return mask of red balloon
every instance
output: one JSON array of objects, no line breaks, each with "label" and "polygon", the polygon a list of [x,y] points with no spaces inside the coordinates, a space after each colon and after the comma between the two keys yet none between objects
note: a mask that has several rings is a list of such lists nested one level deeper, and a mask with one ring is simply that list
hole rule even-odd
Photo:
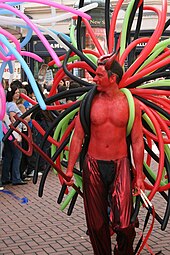
[{"label": "red balloon", "polygon": [[[85,24],[86,28],[88,31],[97,49],[100,55],[104,55],[105,54],[101,46],[94,33],[92,29],[92,28],[89,23],[86,19],[82,18],[83,23]],[[74,16],[73,19],[78,19],[78,16]]]},{"label": "red balloon", "polygon": [[120,84],[120,87],[123,87],[121,86],[125,87],[141,78],[149,74],[162,67],[168,65],[166,64],[170,64],[170,58],[168,58],[166,59],[161,61],[151,66],[149,66],[149,67],[142,70],[138,73],[133,75],[133,76],[129,78],[123,83],[122,79],[119,84]]},{"label": "red balloon", "polygon": [[156,8],[152,6],[146,6],[145,5],[144,10],[151,10],[157,13],[158,15],[158,22],[157,26],[148,43],[141,52],[136,60],[129,68],[123,76],[121,82],[121,87],[123,87],[123,85],[127,80],[129,77],[133,75],[133,74],[137,69],[145,60],[153,49],[159,40],[162,34],[166,20],[167,6],[167,1],[165,0],[163,0],[162,11],[162,12]]},{"label": "red balloon", "polygon": [[151,200],[155,194],[158,189],[159,186],[162,178],[162,176],[164,165],[164,145],[161,131],[159,123],[158,124],[157,120],[152,112],[146,105],[141,102],[140,101],[141,109],[145,111],[149,118],[151,119],[152,123],[153,124],[156,131],[157,136],[158,140],[160,156],[159,160],[158,171],[157,177],[153,188],[150,193],[148,197]]},{"label": "red balloon", "polygon": [[112,17],[110,26],[109,41],[109,53],[112,53],[114,48],[114,39],[115,35],[114,35],[116,23],[117,17],[122,4],[124,0],[119,0],[117,3],[116,8],[115,6],[114,11]]}]

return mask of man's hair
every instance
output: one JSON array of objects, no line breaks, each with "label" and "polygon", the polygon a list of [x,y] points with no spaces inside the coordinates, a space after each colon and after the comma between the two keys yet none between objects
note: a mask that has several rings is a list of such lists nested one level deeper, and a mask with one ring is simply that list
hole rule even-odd
[{"label": "man's hair", "polygon": [[[119,83],[123,75],[123,69],[121,65],[120,65],[118,61],[114,60],[111,65],[110,71],[109,69],[108,72],[109,78],[113,73],[117,75],[116,81],[118,82],[116,83]],[[110,73],[111,71],[111,75]]]},{"label": "man's hair", "polygon": [[105,66],[106,71],[108,72],[108,77],[110,77],[114,74],[116,74],[116,80],[117,84],[119,83],[123,75],[123,69],[122,67],[117,60],[117,56],[119,52],[119,49],[114,55],[112,52],[112,54],[101,56],[98,61],[98,65],[101,65]]}]

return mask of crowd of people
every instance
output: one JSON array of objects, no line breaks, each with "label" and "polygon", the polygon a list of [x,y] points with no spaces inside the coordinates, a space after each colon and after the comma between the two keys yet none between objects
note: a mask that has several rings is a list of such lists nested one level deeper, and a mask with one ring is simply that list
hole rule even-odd
[{"label": "crowd of people", "polygon": [[[22,153],[14,144],[12,141],[17,140],[18,144],[24,148],[25,148],[25,141],[21,139],[23,137],[16,132],[13,132],[11,136],[3,142],[1,142],[1,158],[2,162],[1,185],[1,190],[4,185],[12,184],[13,185],[23,185],[27,184],[27,180],[30,180],[29,176],[34,169],[32,165],[32,171],[28,172],[29,167],[29,163],[30,161],[27,156]],[[9,125],[15,122],[15,114],[19,117],[30,108],[33,106],[30,103],[20,97],[20,93],[23,93],[35,100],[35,97],[33,91],[29,85],[22,82],[18,80],[14,80],[9,86],[5,88],[6,96],[6,113],[3,122],[4,127],[3,131],[8,130],[9,129]],[[18,128],[20,132],[27,134],[27,128],[24,124],[20,123],[17,128]],[[31,114],[24,119],[31,125]]]},{"label": "crowd of people", "polygon": [[[13,141],[16,140],[25,151],[28,147],[27,141],[20,136],[17,132],[13,131],[12,135],[13,136],[1,143],[1,160],[2,166],[0,184],[0,189],[3,189],[4,186],[9,184],[16,185],[26,185],[31,178],[33,177],[35,169],[36,159],[37,155],[34,150],[33,153],[30,157],[21,152],[14,144]],[[32,89],[28,82],[22,82],[19,80],[15,80],[10,84],[4,88],[6,93],[6,113],[3,121],[3,125],[5,126],[4,130],[8,130],[10,124],[15,122],[15,114],[19,117],[25,112],[31,108],[32,104],[25,100],[20,96],[20,93],[26,94],[32,99],[36,101],[36,98]],[[41,134],[35,129],[32,123],[31,114],[25,118],[32,131],[33,138],[36,144],[40,145],[42,138]],[[34,118],[40,125],[45,131],[50,125],[50,120],[44,116],[43,111],[39,111]],[[79,84],[73,81],[66,83],[64,79],[60,82],[56,93],[66,90],[76,88],[80,86]],[[46,164],[45,160],[41,158],[39,165],[39,171],[38,176],[42,175],[43,171],[45,170]],[[22,122],[17,128],[23,133],[27,135],[27,128]],[[49,87],[44,84],[42,87],[42,92],[46,97],[49,92]],[[44,149],[47,154],[50,154],[50,143],[47,141]],[[67,99],[67,102],[75,101],[77,97],[71,97]],[[66,100],[60,100],[59,103],[60,104],[66,103]]]}]

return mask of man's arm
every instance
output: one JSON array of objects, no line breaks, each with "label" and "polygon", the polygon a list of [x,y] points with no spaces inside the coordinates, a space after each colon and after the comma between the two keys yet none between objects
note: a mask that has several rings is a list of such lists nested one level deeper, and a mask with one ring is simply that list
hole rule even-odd
[{"label": "man's arm", "polygon": [[[67,176],[70,177],[70,181],[71,179],[73,175],[73,169],[79,155],[81,151],[84,138],[84,131],[81,124],[80,119],[78,114],[77,120],[76,118],[75,128],[71,143],[70,147],[69,156],[68,165],[66,173]],[[70,186],[73,182],[72,181],[70,182],[65,182],[69,185],[70,183]]]},{"label": "man's arm", "polygon": [[135,103],[135,118],[133,126],[131,133],[132,147],[133,153],[133,157],[136,170],[136,174],[135,179],[136,177],[135,184],[135,188],[137,191],[137,193],[140,192],[140,189],[144,190],[145,189],[144,184],[143,162],[144,158],[144,149],[143,134],[142,130],[141,111],[140,106],[138,102],[136,100]]}]

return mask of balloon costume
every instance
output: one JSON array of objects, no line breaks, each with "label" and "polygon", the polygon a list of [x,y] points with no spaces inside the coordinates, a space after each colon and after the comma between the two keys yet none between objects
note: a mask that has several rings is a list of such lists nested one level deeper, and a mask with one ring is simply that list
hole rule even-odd
[{"label": "balloon costume", "polygon": [[[86,154],[90,136],[90,132],[89,128],[90,122],[89,118],[92,104],[96,89],[94,85],[73,75],[72,70],[75,68],[81,68],[87,71],[93,79],[96,73],[97,61],[101,56],[111,54],[115,51],[119,51],[117,58],[124,71],[121,81],[119,83],[119,88],[125,95],[127,99],[129,112],[129,118],[127,126],[127,142],[129,147],[131,143],[129,138],[133,125],[135,117],[135,109],[134,98],[138,103],[142,112],[142,125],[144,146],[146,157],[143,162],[143,169],[145,176],[144,180],[147,199],[142,195],[138,195],[134,203],[135,210],[131,220],[134,221],[139,211],[141,202],[151,201],[157,192],[160,193],[165,202],[164,215],[160,216],[155,208],[149,202],[146,208],[160,224],[161,229],[165,230],[169,219],[170,211],[170,132],[169,128],[170,124],[170,89],[170,73],[169,69],[170,59],[169,38],[162,41],[160,37],[164,35],[170,24],[166,17],[168,1],[162,0],[161,10],[153,6],[145,5],[143,0],[131,0],[126,10],[121,32],[116,46],[114,36],[118,14],[124,1],[118,0],[110,20],[109,18],[109,1],[105,1],[105,26],[108,52],[104,52],[93,31],[88,21],[90,17],[80,10],[64,7],[51,1],[43,1],[41,3],[58,8],[65,8],[65,10],[80,16],[72,18],[77,20],[76,39],[74,36],[75,28],[73,25],[70,30],[70,37],[68,38],[62,34],[53,32],[48,30],[51,37],[60,42],[68,50],[65,55],[58,57],[49,46],[48,42],[40,31],[44,27],[39,25],[38,21],[31,20],[25,15],[12,6],[16,2],[13,0],[9,0],[7,4],[4,0],[0,0],[1,14],[1,21],[7,24],[14,24],[18,26],[25,26],[28,31],[26,38],[20,43],[10,34],[2,29],[0,37],[1,45],[1,51],[0,56],[3,62],[0,68],[0,74],[1,82],[4,70],[7,64],[12,74],[12,61],[18,60],[21,64],[29,79],[31,85],[37,98],[38,103],[23,94],[22,97],[31,102],[34,106],[19,118],[5,135],[3,139],[7,139],[20,122],[24,122],[24,118],[32,112],[33,125],[43,136],[42,142],[40,148],[33,142],[31,131],[28,126],[28,137],[22,136],[28,143],[28,151],[24,151],[26,154],[31,155],[33,148],[40,154],[37,158],[35,175],[33,180],[36,184],[38,176],[38,167],[41,156],[46,159],[49,164],[44,172],[40,183],[39,196],[43,196],[43,190],[46,178],[52,166],[57,175],[62,186],[58,201],[61,205],[62,211],[70,203],[68,210],[70,216],[79,193],[83,197],[82,188],[82,177],[83,161]],[[31,72],[23,57],[26,55],[33,58],[37,61],[43,61],[40,57],[29,52],[22,51],[22,48],[31,38],[33,30],[37,33],[53,59],[48,66],[58,65],[59,69],[55,76],[53,85],[47,98],[43,98]],[[67,167],[68,161],[68,155],[77,112],[79,112],[81,122],[85,130],[86,135],[80,158],[80,170],[74,168],[75,181],[71,192],[63,180],[69,181],[64,171],[63,167]],[[151,35],[146,37],[141,37],[140,32],[142,28],[142,19],[144,11],[149,11],[157,14],[158,20],[155,29]],[[56,94],[56,89],[60,81],[66,75],[83,85],[83,87],[63,92]],[[53,120],[49,129],[45,132],[33,118],[41,109],[51,113]],[[82,48],[80,33],[83,22],[90,35],[96,48],[97,49],[93,50]],[[55,105],[54,102],[70,96],[71,95],[77,96],[77,101],[68,104],[60,105]],[[2,121],[4,114],[5,96],[0,82],[1,103],[0,120]],[[51,141],[51,158],[42,151],[46,140]],[[130,36],[135,15],[137,16],[137,20],[135,32],[133,38]],[[136,56],[136,46],[141,43],[145,44],[140,54]],[[8,17],[3,14],[9,11],[14,13],[20,18]],[[140,253],[145,244],[145,239],[136,252]],[[151,166],[152,161],[156,162],[157,166],[154,172]],[[80,0],[79,9],[84,9],[84,3]],[[153,146],[157,148],[159,154],[154,153]],[[133,163],[130,159],[131,167],[135,172]],[[67,195],[65,200],[62,202],[64,194]],[[30,1],[39,3],[42,1],[36,0]],[[2,127],[1,129],[1,140],[2,138]],[[88,8],[95,8],[94,5]],[[13,45],[9,42],[13,41]],[[16,141],[16,146],[19,146]],[[19,0],[21,4],[23,1]]]}]

